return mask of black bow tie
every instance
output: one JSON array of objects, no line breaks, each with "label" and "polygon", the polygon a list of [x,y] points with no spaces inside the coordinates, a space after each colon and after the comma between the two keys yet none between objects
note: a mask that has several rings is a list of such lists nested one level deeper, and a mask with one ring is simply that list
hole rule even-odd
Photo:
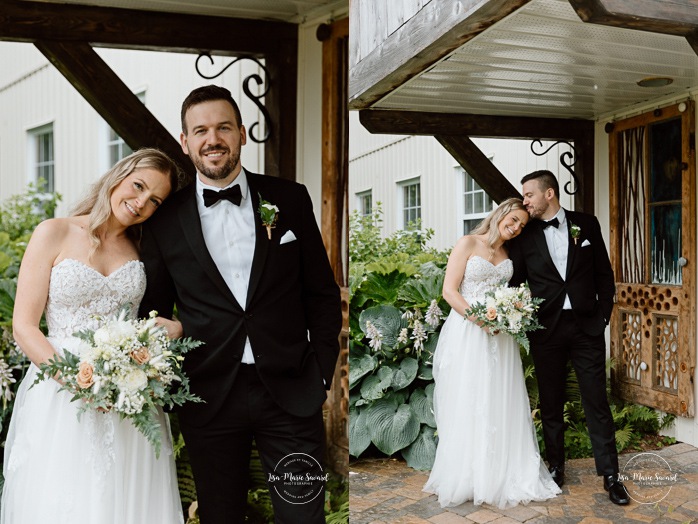
[{"label": "black bow tie", "polygon": [[559,225],[559,221],[557,217],[556,217],[551,220],[546,222],[543,222],[543,229],[545,229],[550,226],[555,227],[553,228],[558,229]]},{"label": "black bow tie", "polygon": [[236,205],[240,205],[242,196],[240,186],[241,185],[237,184],[225,190],[218,191],[203,189],[203,198],[205,207],[209,207],[221,200],[225,199]]}]

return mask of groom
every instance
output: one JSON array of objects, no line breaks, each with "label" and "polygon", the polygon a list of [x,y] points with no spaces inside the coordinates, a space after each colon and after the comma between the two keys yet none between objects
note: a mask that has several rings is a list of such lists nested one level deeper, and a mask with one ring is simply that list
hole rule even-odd
[{"label": "groom", "polygon": [[338,336],[342,325],[340,296],[305,187],[297,183],[245,171],[240,162],[241,146],[247,142],[239,108],[227,89],[213,85],[194,89],[183,102],[181,145],[197,168],[196,181],[172,196],[143,231],[141,247],[148,283],[140,314],[154,310],[169,318],[175,305],[186,336],[206,342],[185,356],[184,369],[191,381],[191,390],[206,402],[182,405],[178,414],[194,475],[202,524],[243,523],[246,510],[250,453],[253,438],[259,452],[269,486],[277,523],[324,524],[324,476],[320,467],[324,450],[323,402],[330,387],[339,350]]},{"label": "groom", "polygon": [[528,333],[538,382],[546,456],[553,478],[560,487],[564,482],[564,425],[563,416],[567,362],[571,361],[577,376],[594,455],[597,474],[603,477],[603,485],[613,503],[623,505],[629,502],[628,492],[618,478],[619,473],[613,418],[607,401],[605,363],[606,355],[604,331],[612,312],[615,289],[613,273],[597,218],[591,215],[566,210],[560,207],[558,181],[550,171],[531,172],[522,178],[524,202],[532,220],[510,247],[510,256],[514,263],[513,286],[528,281],[533,296],[543,298],[538,319],[545,329]]}]

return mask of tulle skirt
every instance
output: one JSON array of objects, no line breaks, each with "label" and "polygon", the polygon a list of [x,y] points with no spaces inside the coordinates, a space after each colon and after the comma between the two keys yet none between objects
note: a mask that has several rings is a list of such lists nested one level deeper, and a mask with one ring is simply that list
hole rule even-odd
[{"label": "tulle skirt", "polygon": [[58,391],[60,386],[53,380],[43,381],[30,389],[38,370],[33,364],[18,390],[5,449],[3,470],[5,481],[0,510],[0,524],[182,524],[183,520],[169,426],[166,416],[160,411],[163,445],[159,458],[155,457],[154,447],[127,421],[123,421],[114,413],[84,412],[79,421],[76,414],[78,405],[67,391]]},{"label": "tulle skirt", "polygon": [[477,504],[487,503],[503,509],[534,500],[542,501],[553,497],[561,491],[551,478],[541,459],[533,425],[518,346],[511,336],[505,334],[489,335],[476,325],[452,311],[442,329],[434,358],[434,376],[435,380],[434,405],[438,436],[438,442],[435,463],[423,491],[436,494],[442,507],[459,505],[470,500]]}]

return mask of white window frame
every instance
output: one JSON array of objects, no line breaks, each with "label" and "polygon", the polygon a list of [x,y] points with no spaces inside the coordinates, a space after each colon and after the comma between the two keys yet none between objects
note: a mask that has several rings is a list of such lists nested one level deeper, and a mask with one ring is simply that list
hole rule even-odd
[{"label": "white window frame", "polygon": [[[407,230],[410,222],[415,222],[422,218],[422,206],[421,183],[420,177],[416,177],[404,180],[397,183],[398,189],[398,198],[399,206],[398,211],[399,215],[398,222],[400,225],[400,229]],[[408,204],[405,200],[405,188],[419,184],[419,190],[417,194],[418,205],[408,207]],[[405,214],[408,209],[413,209],[417,210],[417,220],[406,220]]]},{"label": "white window frame", "polygon": [[[372,189],[368,189],[355,194],[356,198],[356,208],[358,211],[359,216],[367,216],[371,215],[374,207],[373,200]],[[370,198],[370,206],[367,210],[364,205],[366,197]]]},{"label": "white window frame", "polygon": [[[479,222],[487,216],[494,208],[496,204],[492,198],[477,183],[463,167],[457,166],[457,170],[459,174],[460,186],[460,190],[458,195],[459,199],[460,221],[461,234],[469,234],[470,231],[466,231],[465,222],[475,220]],[[484,211],[475,213],[466,213],[466,208],[465,203],[466,195],[470,195],[472,199],[477,194],[484,194],[485,198],[485,207]],[[467,182],[472,181],[473,187],[469,188]]]},{"label": "white window frame", "polygon": [[[28,181],[34,184],[38,184],[39,178],[44,178],[46,185],[46,192],[56,193],[55,152],[55,131],[53,121],[45,124],[31,128],[27,130],[28,138],[28,145],[27,149],[28,157]],[[40,150],[39,139],[49,133],[51,134],[50,149],[50,159],[42,161],[38,160]],[[47,178],[39,173],[40,169],[46,167],[50,167],[50,174]]]}]

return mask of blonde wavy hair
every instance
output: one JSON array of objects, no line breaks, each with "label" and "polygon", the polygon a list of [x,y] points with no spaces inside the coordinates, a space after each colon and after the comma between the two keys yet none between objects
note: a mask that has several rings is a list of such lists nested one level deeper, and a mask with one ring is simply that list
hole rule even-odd
[{"label": "blonde wavy hair", "polygon": [[522,200],[517,198],[510,198],[505,200],[482,221],[476,227],[470,234],[475,235],[487,235],[487,245],[492,257],[494,254],[494,245],[500,241],[501,237],[498,226],[505,216],[512,211],[521,210],[528,213],[526,208],[523,204]]},{"label": "blonde wavy hair", "polygon": [[[170,193],[174,192],[178,187],[180,175],[179,169],[172,159],[158,149],[150,148],[142,148],[125,157],[119,161],[92,185],[85,197],[72,208],[71,216],[89,215],[89,227],[88,231],[91,243],[89,258],[100,248],[101,244],[100,234],[103,227],[112,216],[111,197],[114,190],[125,178],[138,169],[152,169],[168,175],[171,189]],[[138,248],[140,242],[140,225],[128,227],[127,232]]]}]

